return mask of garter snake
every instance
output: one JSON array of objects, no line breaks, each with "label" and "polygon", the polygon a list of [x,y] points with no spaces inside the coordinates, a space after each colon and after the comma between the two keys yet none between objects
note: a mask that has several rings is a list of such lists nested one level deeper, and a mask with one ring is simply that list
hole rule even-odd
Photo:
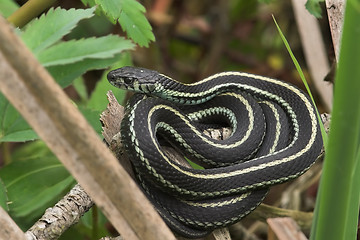
[{"label": "garter snake", "polygon": [[[111,71],[107,76],[110,83],[117,87],[137,92],[128,102],[121,126],[122,141],[135,169],[139,183],[162,217],[173,230],[183,236],[195,238],[203,236],[216,228],[226,226],[238,221],[258,206],[265,196],[270,186],[295,178],[305,172],[317,159],[323,145],[315,109],[308,95],[296,87],[288,83],[266,77],[240,72],[224,72],[216,74],[192,84],[184,84],[155,71],[141,68],[124,67]],[[204,169],[187,168],[173,161],[165,154],[161,145],[164,141],[180,151],[189,159],[202,165]],[[233,129],[231,136],[224,140],[215,140],[205,136],[201,131],[210,124],[225,125]]]}]

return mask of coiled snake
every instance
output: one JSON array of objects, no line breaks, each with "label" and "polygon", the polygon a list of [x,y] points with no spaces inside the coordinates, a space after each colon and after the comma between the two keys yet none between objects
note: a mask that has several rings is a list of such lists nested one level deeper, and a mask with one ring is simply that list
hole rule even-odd
[{"label": "coiled snake", "polygon": [[[225,72],[216,74],[193,84],[184,84],[155,71],[141,68],[124,67],[108,73],[108,82],[117,87],[141,93],[133,96],[128,103],[121,127],[122,140],[136,171],[139,182],[143,190],[166,222],[175,232],[187,237],[196,238],[206,235],[214,229],[232,224],[245,216],[258,206],[265,196],[270,186],[295,178],[303,173],[315,162],[323,145],[316,111],[307,94],[291,84],[265,77],[241,72]],[[204,169],[187,168],[171,160],[164,152],[161,145],[164,141],[179,150],[190,160],[204,166]],[[224,140],[213,140],[201,132],[209,126],[225,126],[232,128],[232,135]]]}]

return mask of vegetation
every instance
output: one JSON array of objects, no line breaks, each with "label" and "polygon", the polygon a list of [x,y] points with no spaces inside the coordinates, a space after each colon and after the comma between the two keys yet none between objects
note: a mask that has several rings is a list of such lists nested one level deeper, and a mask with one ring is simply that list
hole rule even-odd
[{"label": "vegetation", "polygon": [[360,193],[359,183],[360,173],[360,133],[360,98],[358,91],[360,84],[360,71],[358,67],[360,55],[360,32],[355,30],[360,19],[360,6],[358,1],[348,1],[346,8],[339,62],[335,81],[334,98],[330,136],[323,168],[323,173],[317,199],[316,210],[311,239],[356,239],[359,213]]},{"label": "vegetation", "polygon": [[[110,86],[106,79],[107,70],[131,64],[156,69],[183,81],[192,82],[219,71],[232,70],[246,71],[286,80],[303,87],[300,78],[310,78],[306,67],[300,72],[300,66],[306,66],[293,18],[289,1],[248,1],[244,0],[214,1],[210,4],[206,1],[174,1],[172,6],[166,6],[166,1],[142,1],[143,5],[135,0],[82,0],[83,4],[70,1],[46,10],[46,6],[36,10],[32,7],[22,6],[25,15],[39,15],[29,22],[23,22],[25,18],[15,15],[19,7],[14,0],[0,0],[0,13],[10,21],[18,25],[17,33],[40,62],[66,92],[101,137],[101,126],[98,119],[101,112],[107,105],[106,92],[112,89],[121,104],[126,98],[126,93]],[[347,7],[339,66],[337,74],[331,130],[324,167],[311,234],[311,239],[355,239],[358,228],[360,190],[358,186],[360,171],[360,153],[359,149],[360,115],[359,83],[360,71],[357,65],[360,61],[360,32],[353,31],[360,20],[359,1],[350,0]],[[76,183],[73,178],[4,96],[0,92],[0,204],[25,232],[42,214],[45,209],[54,205]],[[87,213],[76,227],[66,232],[62,238],[69,239],[90,237],[94,239],[111,234],[111,228],[107,227],[106,218],[95,210],[95,214]],[[283,35],[278,33],[270,14],[275,16],[282,30],[291,44],[292,56],[301,77],[295,71],[282,41]],[[307,3],[308,11],[321,18],[321,5],[315,0]],[[330,36],[326,35],[325,44],[331,49]],[[315,102],[320,103],[317,93],[313,92]],[[328,24],[323,19],[320,22],[325,30]],[[315,195],[305,196],[313,200]],[[325,108],[318,104],[320,111]],[[275,193],[279,199],[280,193]]]}]

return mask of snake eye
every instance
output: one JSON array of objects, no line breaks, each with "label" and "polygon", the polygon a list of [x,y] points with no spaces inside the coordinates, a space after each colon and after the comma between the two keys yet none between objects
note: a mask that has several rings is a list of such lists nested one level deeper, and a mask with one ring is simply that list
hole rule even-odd
[{"label": "snake eye", "polygon": [[134,78],[129,78],[131,77],[127,78],[124,78],[124,83],[129,85],[133,83],[134,82]]}]

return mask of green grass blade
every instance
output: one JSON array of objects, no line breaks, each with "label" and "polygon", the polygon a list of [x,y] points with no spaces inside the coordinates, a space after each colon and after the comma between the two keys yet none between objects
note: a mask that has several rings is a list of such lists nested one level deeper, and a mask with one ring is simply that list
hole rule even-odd
[{"label": "green grass blade", "polygon": [[359,176],[360,172],[359,153],[360,119],[360,70],[359,66],[360,58],[360,33],[359,29],[360,13],[357,1],[347,1],[338,69],[335,80],[334,103],[333,107],[331,127],[329,141],[324,163],[323,171],[316,206],[317,215],[315,216],[312,230],[311,239],[322,240],[329,240],[356,239],[359,207]]},{"label": "green grass blade", "polygon": [[[358,183],[360,182],[360,152],[358,148],[358,153],[356,159],[356,165],[354,173],[354,178],[351,184],[351,188],[350,192],[352,193],[350,197],[350,204],[349,209],[355,213],[359,213],[360,199],[360,188]],[[358,227],[358,214],[351,214],[348,219],[348,222],[345,227],[350,229],[345,229],[345,235],[346,233],[345,239],[356,239],[357,235],[357,231],[354,231],[353,227],[355,230],[357,225]]]},{"label": "green grass blade", "polygon": [[[291,49],[289,44],[281,30],[274,16],[272,16],[279,33],[284,44],[295,66],[304,85],[312,101],[314,106],[316,106],[314,99],[312,95],[309,87],[307,83],[306,79],[300,66]],[[328,140],[327,134],[326,134],[324,126],[321,120],[320,115],[318,111],[316,111],[321,130],[323,141],[325,148],[326,148]]]}]

